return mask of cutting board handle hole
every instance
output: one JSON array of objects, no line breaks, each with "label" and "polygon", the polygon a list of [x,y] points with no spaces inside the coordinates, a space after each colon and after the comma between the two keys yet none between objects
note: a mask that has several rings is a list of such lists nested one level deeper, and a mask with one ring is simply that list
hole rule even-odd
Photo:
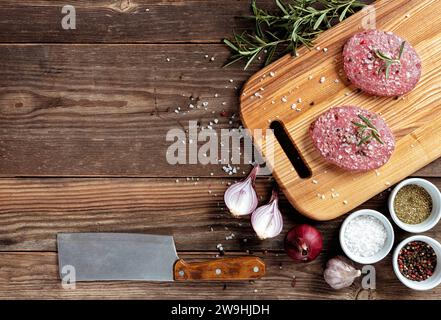
[{"label": "cutting board handle hole", "polygon": [[270,128],[274,131],[274,135],[288,158],[289,159],[300,178],[305,179],[309,178],[313,175],[309,167],[303,159],[297,148],[294,143],[289,136],[283,124],[279,121],[274,121],[270,124]]}]

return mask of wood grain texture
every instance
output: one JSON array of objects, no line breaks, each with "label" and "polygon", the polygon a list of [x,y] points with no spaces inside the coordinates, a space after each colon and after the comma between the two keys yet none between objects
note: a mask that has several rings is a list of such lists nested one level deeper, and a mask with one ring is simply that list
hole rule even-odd
[{"label": "wood grain texture", "polygon": [[[209,42],[220,43],[222,38],[230,36],[233,28],[240,32],[245,28],[252,26],[252,22],[238,18],[249,14],[249,2],[233,0],[220,1],[210,0],[161,1],[155,0],[103,0],[95,1],[73,0],[68,2],[59,0],[53,1],[13,1],[0,0],[0,42],[7,43],[34,43],[38,42],[61,43],[180,43]],[[76,10],[76,30],[63,30],[61,20],[65,15],[60,10],[67,4],[73,5]],[[273,7],[272,0],[259,0],[261,6]]]},{"label": "wood grain texture", "polygon": [[[63,289],[58,276],[57,258],[55,253],[47,252],[2,252],[0,256],[0,299],[158,299],[198,299],[211,300],[221,298],[235,300],[246,298],[252,300],[279,299],[343,299],[350,300],[357,299],[361,300],[372,299],[408,299],[412,300],[441,299],[441,287],[427,292],[412,291],[403,286],[396,278],[391,267],[390,256],[375,266],[377,271],[377,290],[364,290],[361,286],[361,279],[357,279],[351,287],[341,290],[331,290],[322,278],[326,256],[322,257],[313,263],[303,264],[295,263],[285,255],[270,253],[257,255],[265,261],[267,268],[266,276],[259,280],[240,282],[222,282],[218,283],[208,282],[170,282],[166,283],[132,282],[105,282],[77,283],[75,289]],[[187,260],[201,260],[212,259],[216,253],[212,252],[201,253],[184,252],[179,255]],[[239,255],[232,253],[228,257],[234,257]]]},{"label": "wood grain texture", "polygon": [[[249,75],[256,71],[256,67],[244,73],[239,64],[228,68],[221,68],[229,53],[223,45],[129,45],[96,46],[92,45],[0,45],[0,126],[0,176],[114,176],[175,177],[200,176],[226,176],[220,165],[169,165],[166,160],[167,148],[173,143],[166,141],[167,130],[187,127],[189,120],[197,121],[205,127],[218,118],[218,124],[212,126],[217,131],[238,126],[238,116],[230,122],[230,116],[238,113],[238,91]],[[441,171],[441,160],[420,171],[419,175],[434,176]],[[207,111],[204,107],[189,109],[189,104],[200,105],[208,101]],[[216,57],[212,63],[205,58],[206,54]],[[182,110],[178,114],[174,112],[179,106]]]},{"label": "wood grain texture", "polygon": [[225,258],[221,258],[197,262],[189,262],[181,259],[176,262],[174,266],[174,280],[176,281],[242,281],[259,279],[265,275],[265,263],[260,258],[252,256],[241,256],[243,257]]},{"label": "wood grain texture", "polygon": [[[60,176],[64,175],[97,176],[210,176],[210,172],[225,176],[220,165],[197,166],[193,164],[184,166],[168,165],[166,157],[167,148],[175,141],[166,141],[166,134],[171,129],[187,129],[191,120],[206,128],[212,122],[213,129],[219,133],[222,128],[238,127],[238,116],[232,120],[231,115],[238,112],[237,93],[244,81],[253,71],[243,72],[240,66],[233,68],[221,68],[229,53],[223,45],[114,45],[108,46],[78,45],[0,45],[0,69],[2,73],[0,80],[0,176]],[[216,57],[212,62],[204,56]],[[205,102],[209,103],[206,107],[201,105]],[[197,106],[191,110],[190,104]],[[177,108],[182,110],[175,114]]]},{"label": "wood grain texture", "polygon": [[[284,215],[284,229],[280,237],[262,242],[256,238],[247,218],[234,220],[223,208],[223,193],[232,178],[216,178],[223,176],[220,166],[185,165],[169,167],[164,160],[167,147],[164,134],[171,128],[183,127],[190,120],[198,120],[204,127],[216,117],[220,121],[215,130],[238,126],[237,116],[229,125],[229,118],[219,114],[238,114],[238,90],[258,66],[244,73],[240,64],[221,69],[229,54],[227,49],[218,43],[234,29],[240,32],[248,23],[235,17],[248,13],[249,1],[168,1],[126,0],[70,1],[77,9],[77,30],[60,30],[62,1],[16,1],[0,0],[0,118],[0,176],[9,178],[0,178],[0,299],[219,299],[399,299],[441,299],[440,289],[424,293],[413,292],[401,285],[393,274],[389,257],[377,265],[377,291],[362,290],[359,281],[349,288],[341,291],[330,290],[322,279],[323,267],[328,258],[341,253],[336,235],[344,216],[327,223],[312,222],[302,216],[282,197],[281,208]],[[222,243],[227,257],[239,257],[249,252],[263,259],[268,267],[264,279],[250,282],[188,283],[108,282],[100,283],[80,283],[75,290],[64,290],[59,283],[56,250],[56,233],[81,231],[174,234],[180,257],[190,262],[217,259],[216,245]],[[309,264],[294,264],[283,252],[283,235],[294,225],[303,222],[314,224],[324,235],[325,249],[319,260]],[[433,177],[431,181],[441,188],[441,161],[436,161],[415,175]],[[386,212],[386,191],[361,206]],[[263,203],[268,200],[272,182],[260,177],[256,187]],[[195,101],[209,101],[208,109],[201,108],[176,114],[174,110]],[[427,235],[441,240],[441,230],[437,227]],[[259,4],[271,7],[273,0],[258,0]],[[409,235],[396,229],[398,241]],[[16,176],[41,176],[41,178],[11,178]],[[216,58],[210,63],[204,56]],[[103,178],[77,178],[91,176]]]},{"label": "wood grain texture", "polygon": [[[221,243],[225,251],[249,251],[283,250],[283,237],[290,228],[299,223],[309,223],[316,226],[324,236],[324,252],[341,252],[338,243],[338,231],[344,217],[325,223],[318,223],[307,220],[290,206],[286,199],[282,197],[280,206],[284,219],[284,229],[280,236],[262,241],[258,239],[251,227],[249,217],[233,218],[224,207],[223,194],[232,179],[203,179],[191,181],[181,180],[177,183],[174,179],[74,179],[43,178],[39,179],[0,179],[0,251],[56,251],[56,233],[85,232],[119,232],[161,234],[174,234],[177,251],[216,251],[217,244]],[[384,192],[364,204],[359,208],[368,208],[380,211],[388,216],[387,204],[388,192]],[[272,182],[265,178],[258,180],[256,187],[262,203],[268,202],[271,192]],[[426,234],[441,240],[441,225]],[[441,189],[441,178],[435,178],[430,180]],[[407,235],[397,229],[397,241]]]},{"label": "wood grain texture", "polygon": [[[423,75],[416,89],[401,99],[373,97],[353,89],[340,72],[342,63],[342,49],[345,43],[357,30],[361,30],[367,13],[359,12],[321,35],[316,43],[317,47],[329,49],[326,53],[321,50],[299,50],[300,58],[283,57],[255,75],[245,84],[241,98],[241,117],[247,129],[267,129],[272,121],[281,121],[312,173],[310,178],[302,179],[295,173],[294,168],[278,142],[273,141],[272,134],[256,142],[264,154],[274,149],[274,157],[267,158],[274,170],[274,175],[290,202],[303,214],[317,220],[329,220],[348,212],[376,194],[428,164],[441,156],[441,109],[438,104],[441,97],[441,63],[437,55],[441,48],[441,19],[436,12],[441,8],[441,2],[430,0],[420,1],[379,1],[375,3],[377,28],[394,32],[403,37],[415,47],[423,62]],[[397,140],[396,149],[389,162],[376,172],[356,173],[343,171],[328,163],[315,149],[309,134],[310,125],[319,115],[334,105],[355,105],[380,114],[391,128]],[[298,105],[302,112],[293,111],[291,106],[300,96],[303,102]],[[331,196],[333,189],[341,196],[337,198]],[[327,79],[325,83],[319,84],[320,77]],[[255,97],[255,92],[261,92],[262,98]],[[272,71],[275,77],[268,75]],[[337,84],[334,79],[341,79]]]}]

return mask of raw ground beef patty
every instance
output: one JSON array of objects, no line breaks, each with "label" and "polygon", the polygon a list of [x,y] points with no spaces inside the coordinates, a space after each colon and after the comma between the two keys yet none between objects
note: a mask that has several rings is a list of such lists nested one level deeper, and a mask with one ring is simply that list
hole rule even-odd
[{"label": "raw ground beef patty", "polygon": [[[314,144],[316,148],[326,160],[346,170],[353,171],[367,171],[379,168],[385,164],[391,156],[395,148],[395,140],[391,131],[383,119],[376,114],[366,110],[353,106],[342,106],[335,107],[322,114],[310,127],[310,133]],[[373,137],[369,138],[372,133],[372,129],[362,127],[368,124],[378,131],[379,141]]]},{"label": "raw ground beef patty", "polygon": [[[415,88],[421,76],[421,60],[414,48],[406,41],[391,32],[387,32],[376,30],[371,30],[358,33],[349,39],[344,48],[343,52],[344,70],[349,80],[358,88],[370,94],[380,96],[397,96],[405,94]],[[385,60],[380,58],[377,54],[379,52],[389,58],[396,59],[400,56],[400,50],[403,42],[405,42],[402,56],[399,63],[392,63],[388,79],[386,75],[386,68]]]}]

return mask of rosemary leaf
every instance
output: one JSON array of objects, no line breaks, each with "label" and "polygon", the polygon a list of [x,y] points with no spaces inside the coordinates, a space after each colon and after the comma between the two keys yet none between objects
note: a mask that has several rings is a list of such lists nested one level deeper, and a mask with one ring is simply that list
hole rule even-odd
[{"label": "rosemary leaf", "polygon": [[353,121],[352,123],[356,126],[360,128],[364,128],[367,126]]},{"label": "rosemary leaf", "polygon": [[406,42],[404,40],[401,45],[399,55],[398,60],[401,60],[402,56],[404,52]]},{"label": "rosemary leaf", "polygon": [[344,20],[348,11],[351,7],[349,4],[342,12],[340,16],[339,15],[339,20],[340,22]]},{"label": "rosemary leaf", "polygon": [[360,114],[358,116],[366,125],[372,129],[376,130],[377,132],[377,129],[376,128],[368,118]]},{"label": "rosemary leaf", "polygon": [[313,30],[317,30],[322,23],[325,18],[327,13],[326,12],[320,15],[320,16],[315,23],[313,27]]},{"label": "rosemary leaf", "polygon": [[358,144],[358,146],[360,146],[368,142],[372,138],[372,134],[369,135],[364,137],[363,137]]},{"label": "rosemary leaf", "polygon": [[265,58],[265,65],[269,64],[279,54],[290,53],[295,54],[298,47],[303,45],[311,48],[317,35],[331,27],[333,21],[341,21],[365,5],[361,0],[291,0],[286,3],[282,0],[275,0],[276,8],[276,12],[270,12],[257,6],[256,0],[251,0],[251,15],[245,18],[255,21],[255,30],[248,30],[241,34],[235,34],[229,39],[225,39],[224,43],[231,49],[232,53],[231,60],[228,65],[243,59],[247,61],[244,69],[249,67],[254,61],[261,58]]},{"label": "rosemary leaf", "polygon": [[[361,139],[358,145],[359,146],[363,145],[365,143],[369,142],[372,138],[376,140],[381,144],[385,144],[384,143],[381,138],[380,134],[378,130],[368,118],[360,114],[358,116],[362,121],[364,123],[360,123],[353,121],[352,122],[354,125],[361,129],[360,136],[361,134]],[[364,134],[367,130],[371,133],[365,137]]]},{"label": "rosemary leaf", "polygon": [[384,144],[384,143],[381,138],[378,132],[376,131],[372,131],[373,138],[377,140],[380,144]]},{"label": "rosemary leaf", "polygon": [[399,54],[398,58],[393,58],[385,54],[379,50],[374,51],[377,57],[382,60],[384,61],[384,65],[379,68],[378,70],[378,74],[379,74],[383,71],[385,71],[386,79],[389,79],[391,67],[395,64],[401,64],[401,59],[404,52],[405,46],[405,42],[404,40],[400,46]]}]

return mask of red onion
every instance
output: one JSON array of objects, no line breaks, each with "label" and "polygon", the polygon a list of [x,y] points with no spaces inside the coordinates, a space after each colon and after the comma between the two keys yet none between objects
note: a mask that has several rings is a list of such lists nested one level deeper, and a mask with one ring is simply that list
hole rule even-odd
[{"label": "red onion", "polygon": [[254,184],[258,171],[259,167],[257,164],[251,171],[247,178],[230,186],[226,191],[224,195],[224,200],[226,205],[231,213],[235,216],[239,216],[248,215],[252,213],[256,208],[258,204],[258,198],[256,192],[254,188]]},{"label": "red onion", "polygon": [[276,189],[273,189],[271,198],[268,204],[262,206],[256,209],[252,214],[251,219],[251,223],[254,230],[258,236],[262,240],[275,237],[280,234],[283,228],[283,219],[280,211],[278,205],[278,193]]},{"label": "red onion", "polygon": [[302,224],[294,227],[288,233],[285,239],[285,250],[287,253],[293,260],[303,262],[308,262],[313,260],[317,258],[321,251],[323,246],[323,242],[322,237],[319,231],[315,228],[311,226],[306,224]]}]

